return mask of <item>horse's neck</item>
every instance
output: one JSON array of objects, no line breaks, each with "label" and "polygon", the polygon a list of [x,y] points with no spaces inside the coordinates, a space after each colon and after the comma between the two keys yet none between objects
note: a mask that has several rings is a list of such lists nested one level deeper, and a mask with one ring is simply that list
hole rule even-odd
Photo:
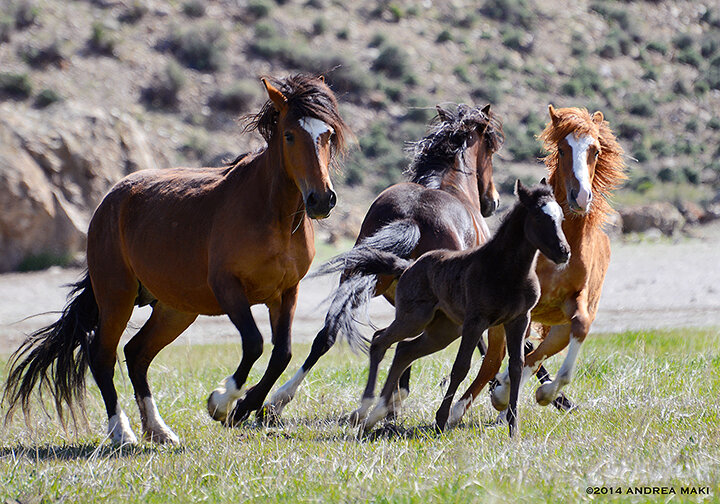
[{"label": "horse's neck", "polygon": [[471,152],[466,151],[458,153],[454,160],[454,166],[446,171],[441,180],[440,189],[451,194],[460,200],[467,206],[473,209],[477,215],[480,215],[480,207],[477,177],[476,156]]},{"label": "horse's neck", "polygon": [[295,183],[291,180],[282,164],[282,154],[274,153],[270,145],[267,149],[246,164],[234,167],[227,175],[230,189],[229,198],[237,198],[248,191],[253,191],[253,196],[259,196],[264,205],[265,214],[269,219],[280,223],[280,228],[283,232],[296,229],[302,220],[307,218],[304,212],[302,194]]},{"label": "horse's neck", "polygon": [[484,247],[493,257],[493,264],[503,264],[513,266],[506,269],[506,277],[509,281],[514,278],[525,278],[534,267],[534,261],[538,249],[527,238],[525,232],[525,222],[527,215],[527,210],[521,204],[517,204],[505,219],[497,231]]}]

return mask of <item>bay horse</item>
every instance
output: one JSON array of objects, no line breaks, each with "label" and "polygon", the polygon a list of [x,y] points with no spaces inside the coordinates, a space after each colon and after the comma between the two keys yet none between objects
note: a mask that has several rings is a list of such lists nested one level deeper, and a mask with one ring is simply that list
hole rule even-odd
[{"label": "bay horse", "polygon": [[[502,146],[504,139],[501,120],[487,105],[482,108],[462,104],[451,107],[436,106],[437,113],[425,137],[413,145],[414,156],[408,170],[410,181],[393,185],[381,193],[372,203],[364,219],[355,246],[372,247],[406,257],[418,257],[426,251],[442,248],[460,250],[484,243],[491,235],[483,217],[490,216],[499,206],[499,195],[494,186],[492,157]],[[344,334],[353,347],[363,343],[365,339],[357,328],[357,322],[371,297],[382,295],[393,304],[395,277],[387,275],[369,275],[346,272],[341,279],[322,328],[315,338],[309,355],[295,375],[274,394],[261,412],[271,419],[279,417],[285,405],[291,401],[303,380],[320,358],[332,347],[339,333]],[[430,332],[456,332],[460,329],[441,314],[426,330]],[[409,369],[403,378],[403,395],[408,395]]]},{"label": "bay horse", "polygon": [[[520,382],[525,334],[530,322],[530,311],[540,297],[540,286],[535,267],[539,251],[556,264],[566,264],[570,256],[570,249],[562,230],[563,212],[555,200],[552,189],[544,180],[529,190],[518,180],[514,189],[519,199],[494,235],[482,246],[459,251],[439,250],[427,252],[415,261],[369,247],[352,250],[338,261],[347,269],[378,274],[391,274],[399,277],[395,293],[395,319],[388,327],[375,333],[370,346],[370,361],[368,381],[362,397],[360,408],[351,415],[351,421],[363,424],[366,431],[388,414],[393,392],[402,373],[417,359],[446,347],[460,335],[453,332],[438,333],[422,332],[440,313],[462,329],[460,346],[451,372],[450,384],[435,418],[438,427],[444,426],[455,392],[469,370],[473,350],[478,344],[484,331],[492,326],[505,325],[510,359],[511,398],[507,416],[512,437],[517,429],[517,399]],[[377,405],[371,410],[379,364],[388,348],[400,341]]]},{"label": "bay horse", "polygon": [[[549,175],[549,182],[565,216],[563,227],[573,254],[567,266],[558,266],[542,256],[538,260],[536,270],[541,284],[541,297],[532,312],[532,320],[538,327],[542,342],[524,357],[523,379],[534,373],[545,359],[569,346],[567,355],[556,378],[541,385],[535,393],[538,404],[545,405],[554,400],[564,386],[571,381],[580,347],[585,339],[596,316],[602,288],[610,258],[610,241],[602,227],[612,210],[609,199],[613,192],[626,178],[623,151],[601,111],[591,114],[584,108],[555,108],[549,104],[550,120],[539,137],[548,154],[544,159]],[[489,333],[487,353],[477,377],[453,408],[450,420],[451,425],[457,424],[488,381],[498,373],[504,353],[502,330],[493,334]],[[503,411],[509,402],[508,376],[507,371],[499,376],[500,384],[492,391],[491,400],[496,409]]]},{"label": "bay horse", "polygon": [[[135,305],[153,305],[151,317],[125,347],[128,373],[134,389],[145,438],[158,443],[178,443],[178,436],[162,421],[147,382],[147,368],[158,352],[181,334],[200,315],[228,315],[242,337],[243,355],[237,370],[210,397],[208,406],[217,419],[221,411],[223,419],[232,403],[242,397],[234,409],[234,418],[241,418],[261,406],[269,389],[291,360],[291,326],[298,293],[298,282],[307,272],[315,253],[312,220],[327,217],[337,201],[327,169],[334,155],[344,149],[348,129],[339,114],[336,98],[322,79],[298,74],[281,80],[262,78],[269,99],[257,115],[246,117],[245,132],[258,131],[268,144],[259,152],[241,157],[222,168],[181,168],[135,172],[116,184],[99,205],[89,225],[87,248],[87,273],[75,286],[60,320],[30,336],[13,355],[4,394],[11,414],[19,404],[27,414],[32,388],[49,389],[62,421],[64,403],[73,415],[79,405],[82,412],[85,373],[88,365],[101,392],[108,415],[108,434],[113,443],[126,444],[138,441],[119,403],[113,382],[116,348]],[[243,396],[241,391],[250,370],[263,351],[263,340],[249,307],[263,303],[269,308],[274,348],[264,377]]]}]

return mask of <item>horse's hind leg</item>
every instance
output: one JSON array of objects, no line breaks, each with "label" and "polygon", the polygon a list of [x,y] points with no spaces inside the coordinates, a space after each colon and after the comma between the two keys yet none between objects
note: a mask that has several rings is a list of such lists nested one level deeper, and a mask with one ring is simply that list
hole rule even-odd
[{"label": "horse's hind leg", "polygon": [[[119,405],[117,393],[113,381],[116,358],[117,346],[133,310],[134,302],[137,292],[137,281],[128,280],[123,289],[122,283],[111,277],[106,277],[100,282],[93,282],[94,291],[99,310],[99,323],[97,332],[90,345],[90,352],[89,367],[103,397],[109,421],[108,432],[110,439],[117,444],[132,444],[137,443],[137,439],[131,428],[127,417]],[[111,286],[107,286],[109,282],[113,282]]]},{"label": "horse's hind leg", "polygon": [[135,391],[135,396],[140,412],[144,438],[157,443],[179,443],[178,437],[165,423],[159,414],[147,381],[147,371],[150,364],[159,351],[174,340],[194,321],[197,315],[177,311],[158,302],[153,309],[152,315],[140,330],[125,346],[125,355],[129,376]]}]

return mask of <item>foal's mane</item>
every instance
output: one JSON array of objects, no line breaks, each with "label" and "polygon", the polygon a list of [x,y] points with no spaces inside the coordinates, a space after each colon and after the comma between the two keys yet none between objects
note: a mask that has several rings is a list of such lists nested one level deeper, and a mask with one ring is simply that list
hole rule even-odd
[{"label": "foal's mane", "polygon": [[[623,158],[624,151],[618,142],[607,121],[603,120],[600,124],[595,123],[587,109],[574,107],[554,109],[557,121],[556,125],[551,119],[538,138],[543,142],[543,148],[550,153],[543,158],[549,173],[549,184],[557,190],[565,191],[557,171],[558,163],[558,143],[569,134],[573,132],[576,137],[582,135],[590,135],[598,139],[601,146],[601,150],[596,164],[595,175],[592,182],[593,200],[590,211],[585,218],[595,225],[602,225],[613,211],[608,200],[614,190],[627,178]],[[563,207],[567,207],[567,201],[559,202]]]},{"label": "foal's mane", "polygon": [[[303,117],[310,117],[318,119],[332,127],[335,133],[332,137],[332,144],[333,154],[345,152],[347,138],[350,133],[349,128],[340,116],[337,101],[333,93],[322,78],[297,73],[282,80],[266,77],[287,99],[289,120],[297,120]],[[269,145],[276,134],[276,127],[280,114],[269,99],[264,104],[258,113],[246,115],[241,119],[244,123],[243,132],[258,131]]]},{"label": "foal's mane", "polygon": [[480,107],[471,107],[462,103],[453,107],[456,111],[445,108],[439,109],[437,114],[431,122],[428,132],[424,138],[417,142],[411,143],[409,149],[413,154],[413,159],[406,172],[411,181],[430,188],[439,188],[443,174],[454,167],[454,159],[460,152],[466,148],[466,142],[475,130],[481,133],[488,147],[492,152],[496,152],[501,148],[504,140],[501,118],[491,110],[487,114],[482,111]]}]

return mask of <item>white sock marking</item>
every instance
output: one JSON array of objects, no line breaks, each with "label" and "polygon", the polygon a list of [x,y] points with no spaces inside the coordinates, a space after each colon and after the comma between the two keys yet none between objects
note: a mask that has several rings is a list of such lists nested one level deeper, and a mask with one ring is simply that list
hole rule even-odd
[{"label": "white sock marking", "polygon": [[555,380],[559,382],[560,387],[570,382],[573,376],[578,355],[582,343],[576,338],[571,336],[566,357]]},{"label": "white sock marking", "polygon": [[573,152],[573,172],[580,186],[576,201],[583,209],[587,209],[592,197],[592,192],[587,163],[587,148],[596,141],[592,136],[586,135],[576,138],[572,132],[565,137]]},{"label": "white sock marking", "polygon": [[179,437],[169,428],[160,415],[158,411],[155,403],[152,397],[145,397],[139,404],[144,421],[144,432],[146,436],[156,441],[164,442],[168,441],[172,443],[179,443]]},{"label": "white sock marking", "polygon": [[281,413],[285,405],[289,403],[293,398],[299,387],[304,380],[308,372],[300,368],[290,380],[289,380],[275,392],[266,406],[272,408],[275,415],[279,416]]},{"label": "white sock marking", "polygon": [[119,445],[132,444],[137,444],[137,439],[130,426],[127,416],[118,404],[116,407],[116,414],[109,418],[108,433],[112,442]]},{"label": "white sock marking", "polygon": [[470,408],[472,401],[472,397],[467,397],[469,398],[459,400],[455,403],[451,409],[450,414],[447,421],[447,427],[451,428],[456,426],[460,421],[464,415],[464,413]]},{"label": "white sock marking", "polygon": [[382,397],[378,403],[368,416],[364,426],[365,430],[372,428],[376,423],[384,418],[388,414],[388,409],[384,399]]},{"label": "white sock marking", "polygon": [[208,402],[208,408],[211,416],[220,420],[224,420],[230,408],[235,401],[243,396],[244,388],[238,390],[233,375],[229,376],[212,392]]}]

